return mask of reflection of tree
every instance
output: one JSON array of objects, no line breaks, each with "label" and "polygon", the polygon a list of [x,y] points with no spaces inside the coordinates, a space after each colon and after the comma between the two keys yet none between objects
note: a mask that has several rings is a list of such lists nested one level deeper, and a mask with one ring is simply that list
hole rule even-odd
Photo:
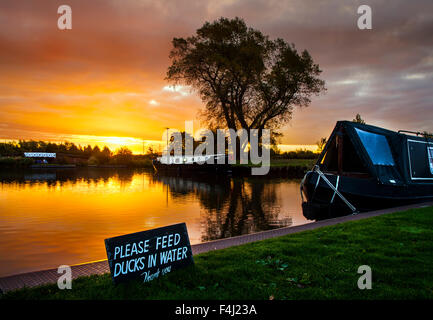
[{"label": "reflection of tree", "polygon": [[202,240],[206,241],[262,231],[291,224],[290,220],[279,220],[280,208],[277,203],[276,191],[275,184],[261,180],[249,182],[244,179],[232,179],[230,188],[224,189],[226,193],[226,199],[222,206],[218,208],[210,208],[206,211],[202,220]]},{"label": "reflection of tree", "polygon": [[202,230],[202,241],[206,241],[256,232],[289,225],[292,223],[290,218],[280,217],[280,208],[276,192],[276,184],[270,181],[261,179],[249,180],[242,178],[231,178],[214,176],[208,177],[193,177],[162,175],[156,175],[154,179],[168,185],[171,198],[179,200],[192,194],[198,198],[203,209],[201,218]]}]

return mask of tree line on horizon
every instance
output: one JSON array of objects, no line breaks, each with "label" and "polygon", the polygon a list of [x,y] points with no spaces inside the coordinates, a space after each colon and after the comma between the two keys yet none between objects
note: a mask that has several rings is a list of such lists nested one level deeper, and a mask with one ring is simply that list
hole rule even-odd
[{"label": "tree line on horizon", "polygon": [[[86,157],[88,160],[89,164],[106,164],[111,163],[126,164],[132,161],[136,157],[143,157],[143,155],[135,156],[129,148],[123,146],[113,152],[109,147],[105,146],[101,148],[97,145],[93,146],[89,145],[85,146],[78,145],[67,141],[59,143],[31,140],[20,140],[17,142],[4,142],[0,143],[0,157],[23,157],[25,152],[43,152]],[[152,148],[149,148],[145,156],[147,157],[154,156],[155,154]],[[57,159],[62,161],[62,156]]]},{"label": "tree line on horizon", "polygon": [[[151,147],[149,147],[144,155],[133,155],[131,150],[124,146],[118,149],[113,152],[109,147],[105,146],[101,148],[96,144],[93,148],[91,145],[83,146],[72,143],[67,141],[59,143],[31,140],[20,140],[17,142],[0,142],[0,157],[23,157],[25,152],[43,152],[75,155],[87,157],[90,162],[94,162],[100,164],[108,163],[113,160],[123,163],[130,161],[134,158],[150,158],[160,155]],[[283,158],[298,159],[311,159],[317,157],[317,153],[307,150],[300,149],[295,151],[290,151],[282,152],[274,145],[271,151],[271,156],[278,156]],[[195,141],[195,146],[202,141]],[[183,145],[181,149],[185,149]]]}]

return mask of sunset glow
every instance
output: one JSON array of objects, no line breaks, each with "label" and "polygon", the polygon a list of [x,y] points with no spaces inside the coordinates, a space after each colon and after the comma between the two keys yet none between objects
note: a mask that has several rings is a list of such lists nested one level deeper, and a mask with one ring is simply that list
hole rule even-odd
[{"label": "sunset glow", "polygon": [[281,144],[311,149],[320,138],[326,137],[338,120],[352,120],[358,112],[369,123],[393,129],[425,130],[432,131],[432,76],[433,66],[431,28],[422,13],[431,10],[431,3],[417,6],[418,10],[412,9],[405,10],[406,3],[399,4],[402,8],[395,17],[372,6],[379,18],[375,22],[373,30],[364,32],[356,28],[356,7],[331,1],[325,6],[306,6],[300,1],[282,2],[275,6],[264,2],[259,5],[243,1],[201,2],[183,1],[174,3],[155,1],[71,1],[74,22],[72,30],[58,30],[56,26],[56,10],[62,1],[6,1],[0,3],[0,18],[3,26],[0,31],[0,139],[28,139],[51,141],[69,141],[83,145],[108,145],[112,150],[125,145],[138,154],[152,142],[160,146],[165,127],[182,129],[186,120],[198,121],[203,104],[198,95],[192,88],[183,84],[174,85],[165,80],[167,69],[170,64],[169,54],[173,37],[189,37],[205,22],[224,16],[229,17],[240,16],[248,24],[273,38],[280,37],[289,42],[293,42],[299,50],[307,49],[322,69],[327,88],[326,94],[313,98],[310,106],[302,109],[296,108],[289,124],[282,128]]},{"label": "sunset glow", "polygon": [[[35,301],[79,301],[86,311],[61,303],[64,312],[76,311],[84,318],[91,301],[98,300],[94,311],[129,315],[150,316],[156,314],[160,319],[221,318],[275,319],[291,310],[298,299],[303,315],[314,309],[323,314],[324,301],[421,300],[433,298],[433,40],[433,0],[171,0],[0,0],[0,303],[16,315],[27,309],[33,316],[39,305],[43,315],[56,313],[55,305]],[[312,299],[321,302],[318,308],[310,307]],[[29,309],[17,301],[30,302]],[[329,308],[336,315],[336,302]],[[112,301],[123,301],[119,309]]]}]

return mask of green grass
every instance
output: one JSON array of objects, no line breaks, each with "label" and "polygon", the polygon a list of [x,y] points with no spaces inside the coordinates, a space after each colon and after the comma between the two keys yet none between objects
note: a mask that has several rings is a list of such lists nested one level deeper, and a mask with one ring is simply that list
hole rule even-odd
[{"label": "green grass", "polygon": [[[5,299],[266,299],[433,299],[433,206],[380,216],[363,220],[350,222],[248,244],[194,256],[195,265],[172,273],[148,283],[133,282],[114,286],[109,275],[85,277],[73,281],[72,290],[60,290],[54,285],[16,291],[4,295]],[[357,282],[360,275],[357,271],[360,265],[369,265],[372,270],[372,290],[358,290]]]}]

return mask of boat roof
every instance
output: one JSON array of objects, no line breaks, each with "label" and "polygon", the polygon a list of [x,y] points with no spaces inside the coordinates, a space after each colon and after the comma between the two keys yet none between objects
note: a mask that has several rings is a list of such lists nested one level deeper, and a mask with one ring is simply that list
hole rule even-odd
[{"label": "boat roof", "polygon": [[[381,134],[387,136],[392,136],[396,135],[404,137],[409,137],[416,140],[433,142],[433,138],[420,132],[404,130],[395,131],[376,126],[354,122],[352,121],[343,120],[341,121],[337,121],[336,127],[340,125],[347,127],[353,127],[357,128],[371,132]],[[412,134],[406,134],[410,132]]]},{"label": "boat roof", "polygon": [[433,183],[433,141],[432,137],[409,134],[390,130],[376,126],[348,121],[338,121],[325,147],[319,160],[325,155],[336,135],[343,135],[349,139],[353,146],[354,151],[359,157],[371,175],[377,178],[381,183],[386,184]]}]

